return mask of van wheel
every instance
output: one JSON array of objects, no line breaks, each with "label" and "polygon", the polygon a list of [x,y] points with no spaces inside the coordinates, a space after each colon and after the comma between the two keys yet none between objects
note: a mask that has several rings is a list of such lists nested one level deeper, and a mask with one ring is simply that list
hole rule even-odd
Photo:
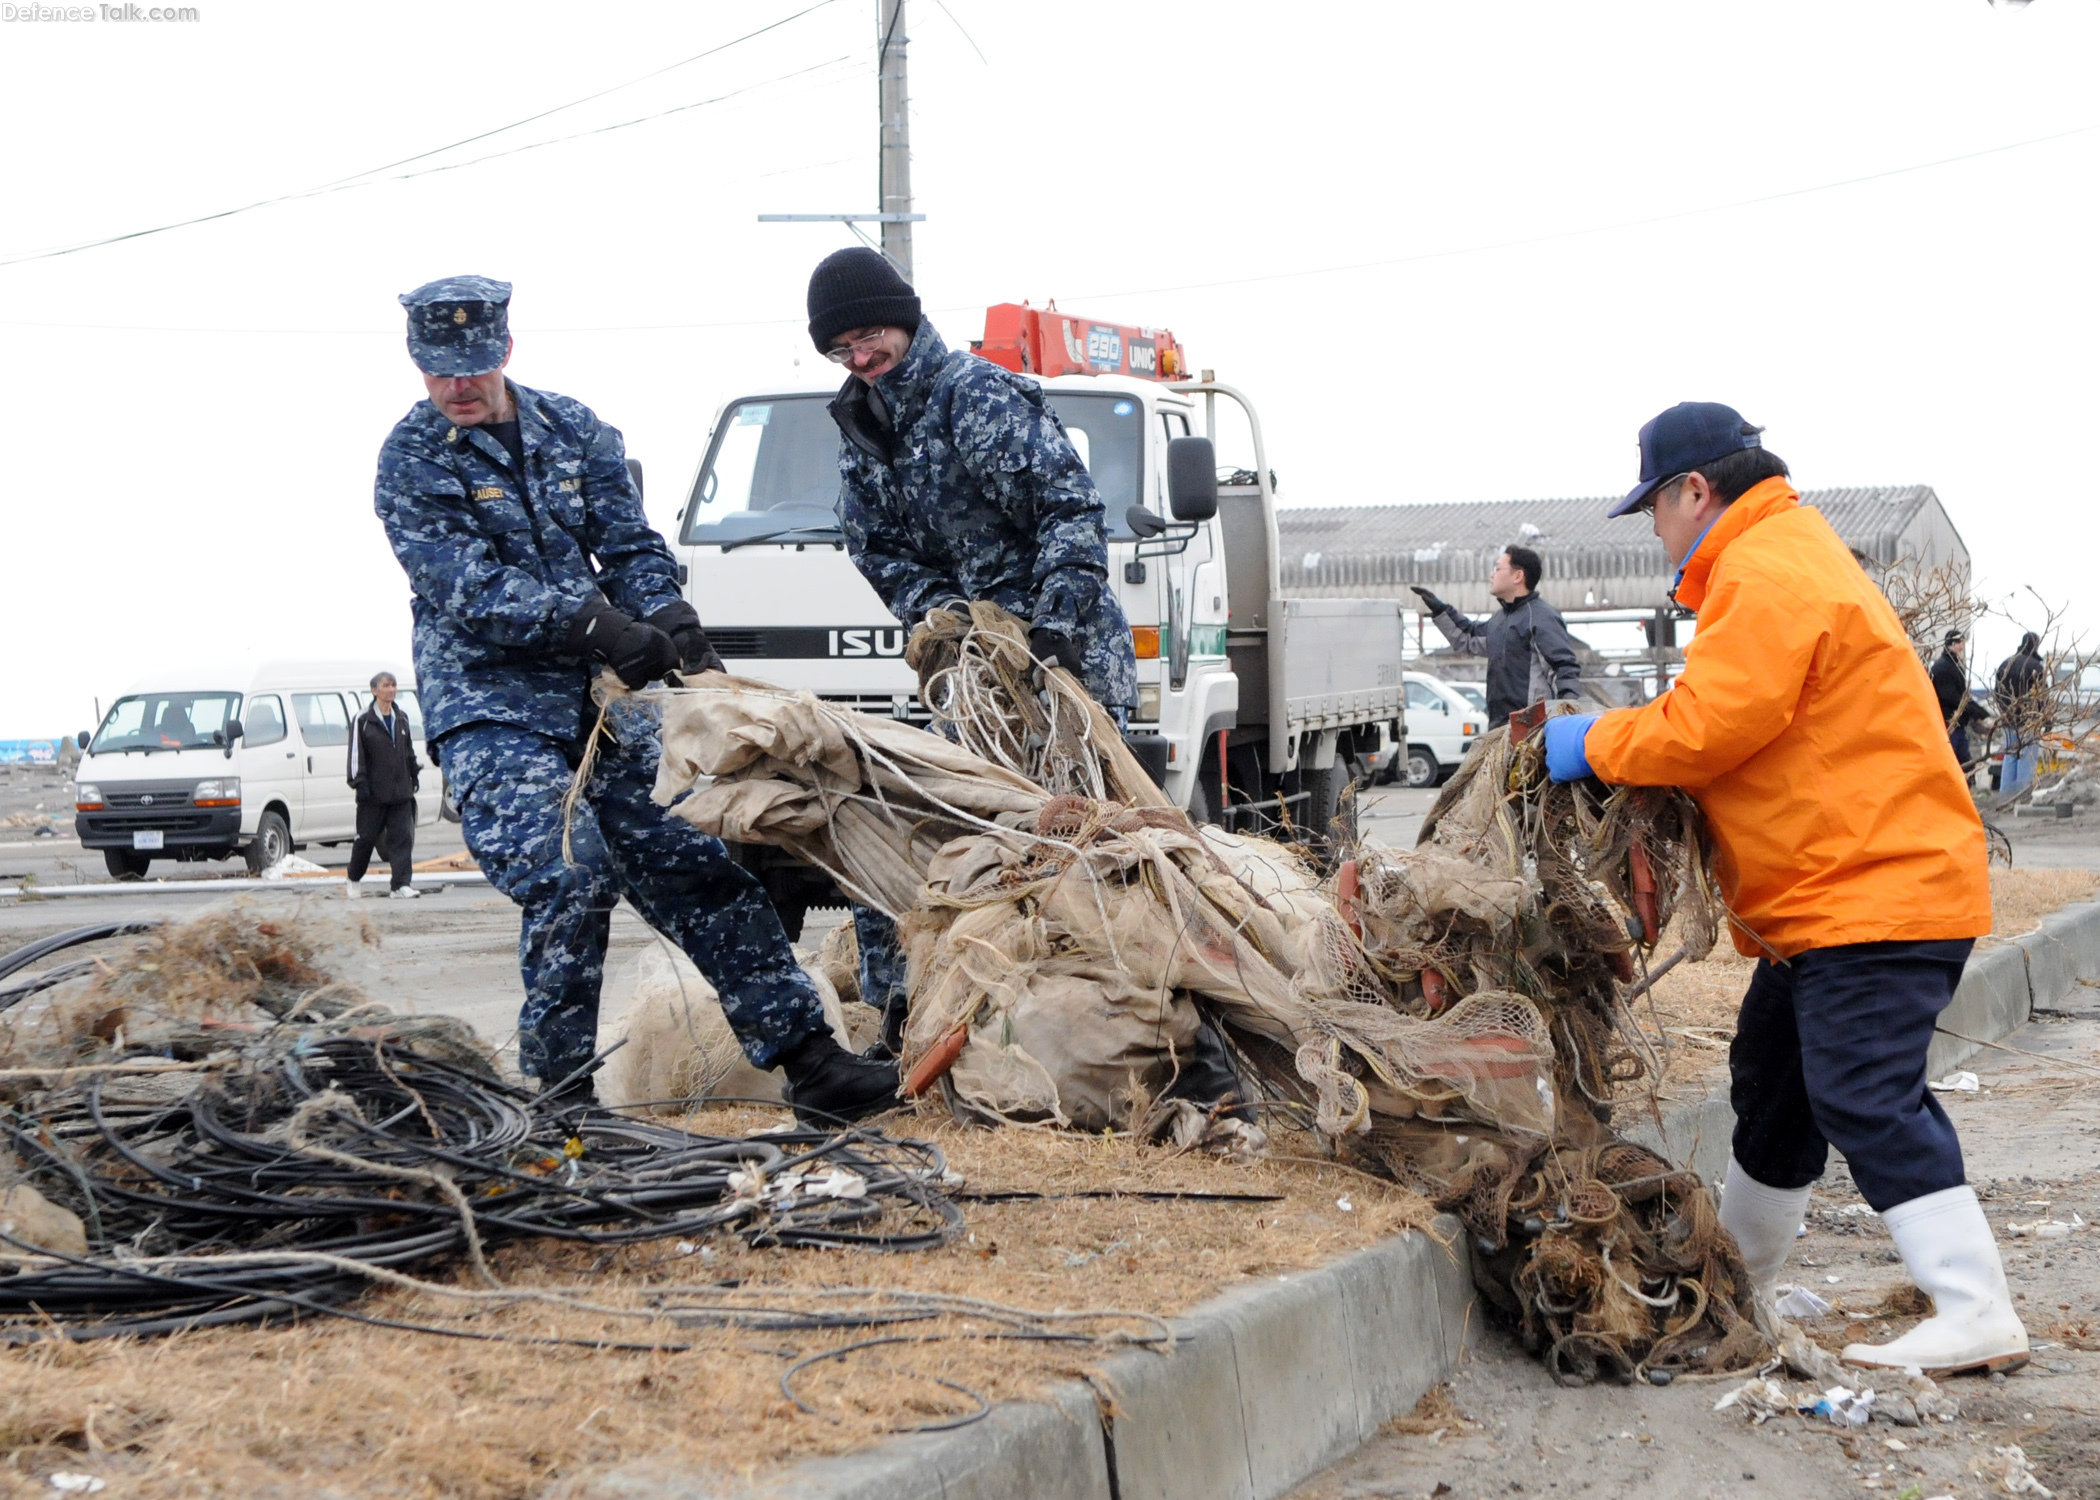
[{"label": "van wheel", "polygon": [[1406,785],[1412,788],[1427,788],[1437,784],[1441,769],[1435,757],[1426,747],[1415,745],[1408,747],[1404,773]]},{"label": "van wheel", "polygon": [[254,840],[243,851],[250,876],[260,876],[265,869],[292,853],[292,843],[287,825],[281,815],[273,811],[267,811],[261,817]]},{"label": "van wheel", "polygon": [[150,868],[151,856],[141,852],[119,849],[104,849],[104,854],[107,871],[116,880],[138,880],[145,876]]}]

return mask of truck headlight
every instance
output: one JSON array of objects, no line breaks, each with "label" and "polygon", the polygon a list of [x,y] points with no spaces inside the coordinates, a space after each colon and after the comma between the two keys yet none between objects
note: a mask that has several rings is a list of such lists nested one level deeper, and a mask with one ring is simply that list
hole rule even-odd
[{"label": "truck headlight", "polygon": [[74,790],[76,812],[104,810],[104,803],[102,794],[96,785],[85,783],[76,783]]},{"label": "truck headlight", "polygon": [[227,777],[203,780],[197,783],[193,795],[194,804],[201,807],[216,807],[239,806],[241,801],[240,777]]},{"label": "truck headlight", "polygon": [[1158,722],[1161,714],[1161,691],[1158,683],[1145,683],[1139,685],[1139,696],[1135,719],[1141,722]]}]

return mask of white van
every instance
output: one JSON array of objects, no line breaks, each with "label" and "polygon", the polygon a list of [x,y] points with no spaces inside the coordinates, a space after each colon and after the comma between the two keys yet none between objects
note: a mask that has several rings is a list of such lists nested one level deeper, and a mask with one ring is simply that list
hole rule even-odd
[{"label": "white van", "polygon": [[1402,674],[1406,698],[1406,744],[1404,756],[1394,755],[1389,776],[1412,787],[1433,787],[1448,777],[1486,728],[1487,714],[1456,686],[1427,673],[1406,672]]},{"label": "white van", "polygon": [[355,794],[346,779],[350,724],[370,701],[369,680],[382,670],[394,673],[400,689],[396,702],[409,718],[417,756],[430,769],[418,794],[417,823],[429,824],[438,818],[443,792],[423,732],[412,672],[373,662],[284,662],[226,669],[160,674],[135,684],[110,707],[98,729],[77,736],[83,754],[75,773],[76,828],[84,848],[102,850],[110,874],[123,880],[143,877],[154,859],[221,860],[240,852],[254,874],[310,843],[344,843],[355,836]]}]

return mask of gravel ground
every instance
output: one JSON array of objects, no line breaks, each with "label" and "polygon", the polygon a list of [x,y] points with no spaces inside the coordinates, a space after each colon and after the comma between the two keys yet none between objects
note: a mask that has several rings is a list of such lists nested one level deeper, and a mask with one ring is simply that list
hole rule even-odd
[{"label": "gravel ground", "polygon": [[[1450,1385],[1447,1404],[1431,1403],[1420,1425],[1444,1431],[1394,1432],[1293,1493],[1293,1500],[1355,1500],[1359,1497],[1597,1495],[1660,1500],[1702,1497],[1950,1496],[1965,1500],[2005,1494],[2000,1447],[2021,1446],[2041,1484],[2062,1500],[2100,1500],[2100,1229],[2100,1018],[2100,991],[2089,987],[2005,1041],[2031,1056],[1989,1050],[1974,1064],[1982,1089],[1943,1096],[1962,1136],[1968,1168],[2000,1239],[2011,1285],[2035,1346],[2033,1362],[2008,1378],[1959,1377],[1947,1383],[1964,1407],[1960,1420],[1921,1432],[1873,1425],[1860,1433],[1790,1416],[1755,1428],[1734,1412],[1711,1409],[1730,1382],[1681,1382],[1670,1387],[1558,1389],[1506,1333],[1493,1329]],[[1833,1302],[1832,1314],[1804,1326],[1827,1347],[1893,1336],[1916,1320],[1882,1313],[1910,1285],[1879,1219],[1865,1209],[1841,1164],[1835,1164],[1814,1192],[1808,1226],[1786,1274]],[[2014,1237],[2007,1226],[2073,1220],[2086,1222],[2062,1239]]]}]

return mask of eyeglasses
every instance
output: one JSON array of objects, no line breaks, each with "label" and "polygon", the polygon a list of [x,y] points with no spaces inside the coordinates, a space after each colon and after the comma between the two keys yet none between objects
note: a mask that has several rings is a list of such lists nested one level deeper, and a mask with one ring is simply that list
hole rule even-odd
[{"label": "eyeglasses", "polygon": [[1688,476],[1691,471],[1685,471],[1658,484],[1635,508],[1637,514],[1653,515],[1660,497]]},{"label": "eyeglasses", "polygon": [[851,357],[873,351],[883,338],[887,330],[876,330],[825,350],[824,357],[834,363],[843,364]]}]

